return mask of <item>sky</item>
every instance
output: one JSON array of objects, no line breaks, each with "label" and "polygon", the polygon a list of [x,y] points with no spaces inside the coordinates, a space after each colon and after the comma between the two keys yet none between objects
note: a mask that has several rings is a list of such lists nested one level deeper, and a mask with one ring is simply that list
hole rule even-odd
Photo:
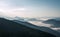
[{"label": "sky", "polygon": [[47,17],[45,16],[50,17],[60,17],[60,0],[0,0],[0,16],[6,16],[13,17],[17,16],[22,17]]}]

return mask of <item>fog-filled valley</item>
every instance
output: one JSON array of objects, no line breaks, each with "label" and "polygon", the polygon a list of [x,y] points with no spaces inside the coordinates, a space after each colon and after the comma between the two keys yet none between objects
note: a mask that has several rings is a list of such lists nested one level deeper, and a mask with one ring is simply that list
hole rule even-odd
[{"label": "fog-filled valley", "polygon": [[0,0],[0,37],[60,37],[60,0]]},{"label": "fog-filled valley", "polygon": [[[19,17],[17,16],[13,18],[11,17],[2,17],[0,18],[4,18],[18,23],[31,28],[40,30],[46,32],[50,33],[57,36],[58,37],[60,36],[59,33],[60,35],[60,17],[43,17],[33,18],[29,18]],[[30,25],[30,23],[31,23],[31,24]],[[31,25],[32,24],[34,25]]]}]

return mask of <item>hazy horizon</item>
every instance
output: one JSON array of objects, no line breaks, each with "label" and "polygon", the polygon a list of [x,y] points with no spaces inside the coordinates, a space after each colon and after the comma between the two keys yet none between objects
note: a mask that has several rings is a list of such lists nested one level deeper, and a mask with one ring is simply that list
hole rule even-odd
[{"label": "hazy horizon", "polygon": [[0,16],[8,16],[13,17],[17,16],[22,17],[60,17],[60,0],[0,0]]}]

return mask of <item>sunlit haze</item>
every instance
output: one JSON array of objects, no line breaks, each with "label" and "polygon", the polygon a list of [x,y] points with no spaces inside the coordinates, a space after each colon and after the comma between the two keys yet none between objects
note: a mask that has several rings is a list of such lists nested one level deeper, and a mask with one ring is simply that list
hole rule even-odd
[{"label": "sunlit haze", "polygon": [[9,16],[13,17],[17,16],[22,17],[42,17],[47,16],[50,17],[48,16],[52,17],[50,16],[55,17],[60,17],[60,0],[0,0],[0,16]]}]

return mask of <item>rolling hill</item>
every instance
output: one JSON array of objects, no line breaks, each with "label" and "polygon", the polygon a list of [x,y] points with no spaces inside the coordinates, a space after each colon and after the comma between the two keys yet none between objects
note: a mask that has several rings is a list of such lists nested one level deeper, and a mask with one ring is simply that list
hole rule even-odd
[{"label": "rolling hill", "polygon": [[53,27],[60,27],[60,20],[50,19],[42,22],[44,23],[53,25]]},{"label": "rolling hill", "polygon": [[25,26],[19,23],[13,22],[13,21],[2,18],[0,18],[0,37],[57,37],[49,33],[41,31],[41,30],[36,29]]}]

